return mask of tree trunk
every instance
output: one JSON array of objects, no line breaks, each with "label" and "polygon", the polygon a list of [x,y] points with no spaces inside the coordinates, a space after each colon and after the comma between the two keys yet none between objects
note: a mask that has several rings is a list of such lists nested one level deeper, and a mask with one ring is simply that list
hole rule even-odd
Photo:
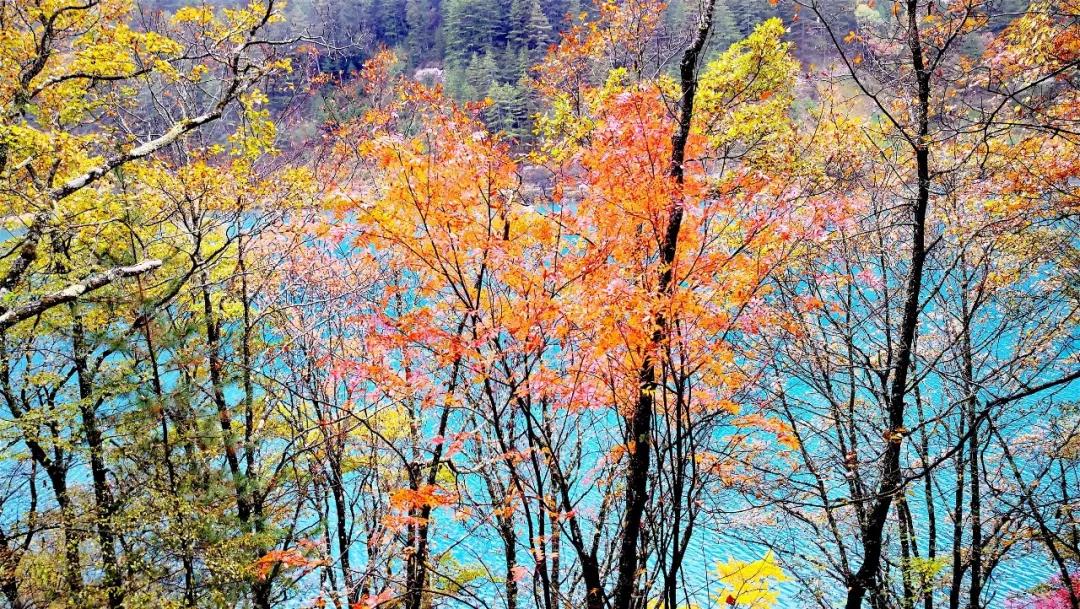
[{"label": "tree trunk", "polygon": [[917,82],[918,131],[911,144],[914,149],[918,191],[912,204],[912,239],[909,257],[910,267],[905,288],[905,299],[892,381],[889,393],[887,411],[889,427],[886,431],[886,445],[882,459],[881,474],[863,536],[864,555],[862,564],[850,583],[845,605],[846,609],[860,609],[867,591],[879,589],[884,529],[893,500],[901,492],[902,474],[900,467],[901,446],[905,432],[905,413],[908,377],[913,357],[913,347],[920,315],[920,299],[926,254],[925,229],[930,187],[929,152],[928,148],[930,75],[925,66],[918,26],[917,0],[907,0],[908,19],[907,38]]},{"label": "tree trunk", "polygon": [[[954,486],[952,540],[952,559],[951,582],[949,597],[949,609],[959,609],[963,577],[966,569],[963,560],[963,515],[964,511],[965,469],[966,464],[965,459],[966,447],[962,442],[955,456],[956,462],[955,469]],[[961,442],[966,434],[966,418],[961,412],[958,434]]]},{"label": "tree trunk", "polygon": [[[964,403],[969,435],[968,445],[969,483],[969,509],[971,521],[970,557],[969,562],[970,573],[969,604],[970,609],[981,609],[982,565],[982,549],[983,545],[981,515],[981,477],[979,457],[980,448],[977,388],[974,381],[974,367],[970,328],[974,312],[969,309],[967,292],[968,288],[967,271],[966,267],[961,270],[965,273],[960,296],[963,315],[963,333],[961,345],[963,350],[963,385],[967,398]],[[961,266],[965,264],[961,254]]]},{"label": "tree trunk", "polygon": [[[626,482],[625,505],[618,565],[618,577],[614,595],[614,609],[630,609],[635,606],[634,596],[636,592],[639,564],[639,540],[643,515],[649,494],[648,488],[655,395],[658,388],[657,377],[658,354],[667,335],[667,321],[662,313],[657,315],[653,336],[639,372],[639,392],[637,402],[628,422],[629,438],[629,462]],[[678,127],[672,139],[672,156],[668,174],[679,185],[683,184],[686,147],[689,136],[697,83],[697,70],[699,59],[712,26],[713,10],[716,0],[709,0],[701,16],[696,37],[684,53],[680,66],[681,99]],[[656,293],[663,297],[671,292],[673,284],[673,265],[678,249],[678,239],[683,216],[682,201],[675,200],[670,211],[667,227],[660,250],[660,276]]]},{"label": "tree trunk", "polygon": [[115,535],[112,526],[112,518],[114,514],[114,502],[107,478],[108,474],[105,462],[103,440],[97,416],[98,403],[93,394],[93,374],[88,368],[88,349],[83,325],[77,304],[73,302],[69,306],[72,319],[72,344],[76,376],[80,398],[80,410],[85,438],[89,451],[92,481],[95,500],[95,517],[103,569],[103,583],[107,596],[108,608],[119,609],[123,603],[124,595],[122,578],[116,553]]}]

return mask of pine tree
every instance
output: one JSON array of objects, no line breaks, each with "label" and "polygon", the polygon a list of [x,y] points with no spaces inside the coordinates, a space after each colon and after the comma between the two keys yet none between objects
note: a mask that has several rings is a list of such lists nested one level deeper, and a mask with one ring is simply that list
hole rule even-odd
[{"label": "pine tree", "polygon": [[728,4],[739,0],[721,0],[715,7],[714,12],[712,50],[721,53],[743,37],[736,19]]},{"label": "pine tree", "polygon": [[471,59],[465,75],[465,79],[472,94],[464,99],[477,100],[486,93],[491,85],[499,81],[498,76],[499,68],[494,56],[490,51],[480,54],[474,54]]},{"label": "pine tree", "polygon": [[524,138],[531,138],[533,135],[533,126],[534,118],[540,110],[540,103],[533,86],[528,82],[527,77],[523,75],[517,83],[518,101],[516,108],[518,128],[518,136]]},{"label": "pine tree", "polygon": [[525,23],[526,23],[530,0],[512,0],[509,11],[509,20],[510,24],[508,38],[509,44],[514,47],[519,48],[525,45]]},{"label": "pine tree", "polygon": [[510,24],[509,43],[518,48],[532,48],[545,46],[552,39],[552,28],[548,19],[541,7],[539,0],[512,0],[509,16]]},{"label": "pine tree", "polygon": [[756,25],[772,17],[778,16],[776,7],[772,6],[768,0],[732,0],[728,8],[738,27],[740,39],[750,34]]},{"label": "pine tree", "polygon": [[502,11],[497,0],[447,0],[443,5],[446,52],[446,59],[448,63],[462,64],[475,53],[483,53],[493,48],[499,47],[505,43],[505,21],[501,16]]},{"label": "pine tree", "polygon": [[507,83],[492,83],[487,92],[487,96],[492,104],[486,108],[484,118],[490,129],[494,131],[502,131],[512,135],[517,136],[521,134],[521,124],[520,117],[522,113],[521,106],[522,97],[516,87]]},{"label": "pine tree", "polygon": [[500,55],[499,68],[499,81],[507,83],[516,82],[521,75],[527,70],[530,65],[528,58],[527,49],[516,47],[512,45],[508,45]]},{"label": "pine tree", "polygon": [[465,77],[466,70],[458,65],[451,64],[447,66],[444,72],[444,85],[446,93],[452,98],[456,100],[464,100],[471,99],[475,92],[471,91]]},{"label": "pine tree", "polygon": [[[563,31],[573,18],[574,20],[582,9],[582,3],[578,0],[548,0],[542,3],[542,9],[548,21],[552,26],[555,31]],[[592,2],[586,2],[588,5]]]},{"label": "pine tree", "polygon": [[390,47],[400,43],[404,39],[407,29],[407,25],[405,17],[405,0],[372,0],[372,19],[377,39]]},{"label": "pine tree", "polygon": [[435,35],[438,28],[438,12],[432,0],[406,0],[405,11],[407,27],[406,40],[406,47],[410,62],[414,67],[436,57]]}]

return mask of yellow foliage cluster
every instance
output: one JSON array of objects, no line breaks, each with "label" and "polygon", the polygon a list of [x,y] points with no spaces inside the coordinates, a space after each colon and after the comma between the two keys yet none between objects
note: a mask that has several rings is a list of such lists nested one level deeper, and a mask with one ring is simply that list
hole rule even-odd
[{"label": "yellow foliage cluster", "polygon": [[790,580],[776,562],[773,554],[770,550],[762,559],[748,562],[730,558],[717,564],[716,570],[723,587],[722,591],[715,597],[721,606],[728,606],[737,609],[773,609],[778,601],[779,592],[774,585]]}]

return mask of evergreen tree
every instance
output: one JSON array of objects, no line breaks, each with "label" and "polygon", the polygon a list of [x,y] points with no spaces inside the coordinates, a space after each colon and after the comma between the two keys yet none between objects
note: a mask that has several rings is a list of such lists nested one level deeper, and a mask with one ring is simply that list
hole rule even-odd
[{"label": "evergreen tree", "polygon": [[777,16],[777,9],[767,0],[733,0],[728,8],[739,30],[739,40],[751,33],[756,25],[770,18]]},{"label": "evergreen tree", "polygon": [[500,45],[500,37],[505,43],[505,22],[502,18],[502,11],[497,0],[447,0],[443,5],[443,13],[447,62],[461,64],[475,53],[483,53]]},{"label": "evergreen tree", "polygon": [[[565,30],[571,19],[575,19],[582,9],[582,4],[580,0],[548,0],[542,3],[542,8],[549,24],[551,24],[554,30],[560,32]],[[586,1],[586,4],[591,4],[591,2]]]},{"label": "evergreen tree", "polygon": [[449,64],[444,71],[444,85],[446,93],[452,98],[458,100],[463,100],[470,99],[470,93],[474,93],[467,90],[469,87],[465,77],[466,69],[454,64]]},{"label": "evergreen tree", "polygon": [[403,41],[407,30],[407,25],[405,15],[405,0],[372,0],[372,19],[377,39],[389,46],[394,46]]},{"label": "evergreen tree", "polygon": [[517,87],[508,83],[494,83],[488,89],[487,96],[492,104],[485,109],[484,120],[493,131],[501,131],[516,137],[527,135],[525,113],[524,97]]},{"label": "evergreen tree", "polygon": [[518,136],[524,138],[531,138],[533,135],[533,122],[536,115],[540,110],[540,102],[533,87],[527,82],[527,78],[524,74],[517,83],[518,101],[516,108],[519,131]]},{"label": "evergreen tree", "polygon": [[710,55],[720,53],[727,49],[733,44],[743,38],[737,21],[729,5],[739,0],[720,0],[714,9],[713,36],[711,43]]},{"label": "evergreen tree", "polygon": [[512,0],[509,17],[510,21],[509,45],[519,49],[526,48],[532,50],[539,49],[543,50],[552,39],[553,33],[549,20],[542,10],[539,0]]},{"label": "evergreen tree", "polygon": [[501,82],[509,83],[516,82],[523,73],[532,65],[529,61],[527,49],[516,47],[509,44],[501,55],[501,59],[499,67],[499,78]]},{"label": "evergreen tree", "polygon": [[481,54],[474,54],[470,61],[465,77],[472,94],[464,99],[476,100],[486,94],[491,84],[499,82],[499,67],[494,55],[490,50]]},{"label": "evergreen tree", "polygon": [[407,26],[406,41],[406,47],[410,63],[415,66],[436,58],[436,51],[435,36],[438,29],[438,11],[433,0],[406,0],[405,7],[405,13]]}]

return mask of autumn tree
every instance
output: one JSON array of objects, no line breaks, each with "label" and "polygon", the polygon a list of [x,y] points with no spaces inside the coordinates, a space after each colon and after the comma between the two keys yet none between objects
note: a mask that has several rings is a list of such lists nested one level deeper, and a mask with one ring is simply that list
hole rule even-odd
[{"label": "autumn tree", "polygon": [[[540,73],[537,87],[549,96],[554,111],[543,121],[542,169],[554,178],[551,189],[539,192],[525,183],[508,146],[476,120],[477,108],[459,107],[436,90],[389,76],[389,57],[371,63],[366,94],[376,100],[372,111],[343,131],[327,178],[342,186],[332,205],[339,221],[353,226],[344,238],[368,244],[396,276],[364,323],[383,329],[366,343],[385,354],[370,364],[357,362],[353,373],[371,382],[387,405],[409,413],[413,447],[398,456],[407,484],[390,494],[394,525],[403,545],[397,591],[385,588],[411,608],[444,593],[440,569],[452,556],[434,544],[440,514],[453,507],[465,523],[477,515],[503,539],[507,603],[513,606],[530,571],[538,601],[551,608],[568,598],[591,606],[641,606],[656,596],[672,606],[688,598],[678,583],[705,483],[722,484],[722,472],[737,470],[745,436],[722,428],[752,429],[791,441],[785,425],[735,403],[749,376],[728,356],[730,336],[773,320],[769,312],[756,306],[767,275],[788,256],[798,239],[815,238],[834,208],[819,205],[795,185],[806,178],[795,170],[772,184],[760,174],[769,161],[787,158],[793,66],[778,22],[772,22],[699,76],[700,56],[711,28],[711,5],[703,6],[696,32],[687,42],[677,82],[649,68],[650,50],[659,48],[660,6],[647,3],[603,7],[600,21],[570,33]],[[515,558],[520,539],[512,518],[525,518],[530,558]],[[651,461],[656,446],[678,467],[672,480]],[[661,591],[641,574],[662,563]],[[573,71],[581,76],[570,90],[553,84]],[[583,439],[588,422],[609,428]],[[613,66],[606,52],[621,45]]]},{"label": "autumn tree", "polygon": [[[151,566],[162,546],[132,547],[144,497],[135,498],[127,462],[113,460],[145,439],[125,434],[138,417],[128,406],[142,403],[136,392],[142,370],[136,345],[143,335],[152,353],[152,319],[175,303],[188,279],[205,273],[207,260],[175,258],[180,221],[153,197],[162,181],[191,170],[162,162],[166,154],[177,160],[191,134],[241,110],[244,117],[230,145],[205,154],[248,158],[256,142],[272,136],[258,107],[263,98],[256,87],[268,76],[289,69],[276,50],[287,41],[268,38],[266,30],[280,18],[273,2],[220,13],[208,8],[185,8],[166,21],[137,23],[127,2],[30,4],[15,2],[2,5],[5,65],[3,141],[0,151],[7,232],[5,240],[2,374],[4,409],[15,422],[10,428],[14,462],[33,462],[28,484],[35,489],[44,475],[50,497],[23,505],[13,525],[19,530],[20,550],[5,557],[5,590],[14,607],[54,602],[133,607],[146,602],[145,586],[160,577]],[[183,593],[189,606],[196,603],[189,548],[181,552],[187,573]],[[162,442],[169,444],[169,424],[163,415]],[[167,384],[154,370],[160,399]],[[154,408],[166,412],[159,398]],[[119,432],[124,442],[111,441]]]},{"label": "autumn tree", "polygon": [[[1040,247],[1006,245],[1070,230],[1070,196],[1050,179],[1025,182],[1030,196],[1056,208],[1052,220],[1029,208],[1014,217],[1004,207],[1015,159],[994,152],[1017,142],[1055,150],[1060,168],[1071,167],[1071,138],[1054,128],[1051,108],[1071,105],[1071,86],[1042,86],[1072,67],[1060,57],[999,72],[1004,52],[1023,53],[1036,29],[1054,41],[1069,37],[1071,18],[1051,19],[1038,4],[990,44],[1001,19],[993,2],[943,6],[932,3],[893,3],[889,19],[868,21],[846,33],[821,5],[806,2],[832,37],[838,56],[836,85],[821,90],[825,123],[836,129],[857,120],[864,135],[844,145],[863,153],[847,164],[842,195],[864,210],[857,225],[843,230],[825,255],[789,277],[777,295],[796,316],[798,325],[759,346],[772,362],[773,388],[765,393],[800,435],[803,476],[793,477],[783,467],[774,470],[790,501],[787,524],[814,514],[826,524],[815,532],[823,556],[834,556],[828,568],[847,589],[847,607],[859,607],[868,595],[873,606],[934,606],[939,588],[947,586],[949,607],[985,605],[985,580],[1015,543],[1020,507],[1001,493],[1018,482],[1001,479],[996,462],[1011,470],[1008,443],[990,440],[994,428],[1019,424],[1028,413],[1053,411],[1049,397],[1078,378],[1071,363],[1075,306],[1059,278],[1029,283],[1035,268],[1053,268],[1065,260]],[[849,90],[875,114],[870,120],[841,100]],[[1006,280],[996,271],[1014,264],[1029,269]],[[892,576],[890,551],[900,554],[899,577]],[[942,539],[951,539],[951,557],[942,556]],[[952,531],[943,530],[943,506],[952,522]],[[1067,253],[1073,246],[1058,242],[1050,249]],[[1020,99],[1038,89],[1030,107]],[[799,312],[806,301],[815,303],[811,313]]]}]

